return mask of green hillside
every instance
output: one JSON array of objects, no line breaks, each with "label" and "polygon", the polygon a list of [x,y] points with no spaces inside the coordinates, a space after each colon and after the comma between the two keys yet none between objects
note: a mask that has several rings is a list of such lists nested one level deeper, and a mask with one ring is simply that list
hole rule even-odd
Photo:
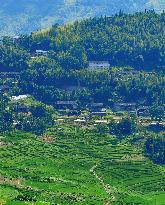
[{"label": "green hillside", "polygon": [[[165,205],[165,90],[165,12],[159,14],[154,11],[146,11],[133,14],[126,14],[121,10],[119,13],[112,16],[95,17],[63,25],[55,24],[49,28],[40,30],[27,35],[21,35],[14,38],[8,35],[2,39],[0,46],[0,205],[109,205]],[[7,9],[9,16],[18,17],[17,25],[10,27],[16,29],[20,26],[19,13],[25,10],[22,22],[26,23],[26,12],[31,15],[30,26],[35,21],[34,28],[40,24],[41,15],[49,10],[53,12],[51,7],[41,7],[36,11],[26,4],[32,5],[38,1],[21,1],[18,7],[13,1],[7,2],[2,5],[3,10]],[[56,11],[63,15],[60,22],[66,21],[61,9],[60,11],[60,1],[56,3]],[[72,8],[77,1],[65,1],[66,8]],[[33,17],[33,12],[39,16],[38,20]],[[95,7],[91,4],[91,15]],[[101,8],[100,1],[96,4]],[[152,1],[155,5],[158,1]],[[26,28],[30,29],[29,23]]]},{"label": "green hillside", "polygon": [[164,188],[165,190],[165,167],[153,164],[147,159],[142,156],[140,150],[136,149],[128,143],[118,142],[114,136],[108,135],[101,135],[95,131],[91,131],[65,124],[49,129],[47,133],[51,138],[51,140],[24,133],[14,133],[10,135],[2,135],[1,140],[5,141],[7,146],[1,147],[0,152],[1,156],[0,167],[0,203],[8,205],[34,204],[38,205],[43,204],[73,204],[82,205],[91,204],[100,205],[104,204],[119,205],[124,204],[128,205],[132,204],[151,205],[164,205],[165,199]]},{"label": "green hillside", "polygon": [[[165,43],[164,31],[165,27],[165,13],[158,14],[153,11],[133,14],[123,14],[122,12],[112,17],[107,17],[93,18],[61,26],[55,25],[49,29],[39,31],[27,36],[23,36],[15,43],[9,38],[4,39],[4,43],[0,48],[0,71],[12,71],[21,72],[21,76],[19,84],[22,93],[28,93],[32,95],[37,99],[46,103],[50,103],[60,100],[73,100],[77,101],[83,106],[91,101],[102,102],[111,105],[116,102],[134,102],[143,105],[151,106],[156,105],[164,105],[164,83]],[[100,61],[104,60],[110,62],[110,69],[88,69],[88,62],[93,60]],[[46,55],[36,56],[36,49],[42,49]],[[78,87],[69,91],[63,87],[73,87]],[[127,72],[124,75],[123,71]]]}]

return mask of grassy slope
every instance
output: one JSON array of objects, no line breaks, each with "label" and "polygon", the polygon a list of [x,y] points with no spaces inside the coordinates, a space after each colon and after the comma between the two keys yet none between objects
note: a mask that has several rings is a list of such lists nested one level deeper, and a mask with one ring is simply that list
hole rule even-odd
[{"label": "grassy slope", "polygon": [[28,134],[14,133],[2,139],[11,142],[15,145],[0,148],[0,154],[1,158],[0,163],[0,182],[1,186],[0,191],[0,204],[25,204],[28,200],[30,204],[103,204],[137,204],[150,205],[154,204],[161,205],[165,204],[165,175],[164,177],[165,167],[154,165],[149,161],[141,157],[140,153],[129,145],[117,143],[116,139],[111,136],[101,136],[88,131],[71,128],[65,126],[63,130],[52,129],[48,132],[54,136],[54,142],[50,143],[44,142],[40,139]]}]

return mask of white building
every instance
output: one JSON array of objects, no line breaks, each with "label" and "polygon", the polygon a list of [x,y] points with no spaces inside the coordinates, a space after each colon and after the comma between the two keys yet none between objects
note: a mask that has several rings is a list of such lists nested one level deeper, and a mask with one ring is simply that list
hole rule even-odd
[{"label": "white building", "polygon": [[13,43],[17,43],[21,38],[20,36],[13,36],[12,39]]},{"label": "white building", "polygon": [[109,61],[89,61],[89,68],[100,68],[98,69],[105,68],[110,68],[110,64]]},{"label": "white building", "polygon": [[18,96],[13,96],[12,95],[11,100],[16,101],[22,100],[27,98],[29,96],[25,95],[20,95]]},{"label": "white building", "polygon": [[41,50],[36,50],[35,55],[35,56],[39,57],[40,56],[47,56],[48,52],[49,51]]}]

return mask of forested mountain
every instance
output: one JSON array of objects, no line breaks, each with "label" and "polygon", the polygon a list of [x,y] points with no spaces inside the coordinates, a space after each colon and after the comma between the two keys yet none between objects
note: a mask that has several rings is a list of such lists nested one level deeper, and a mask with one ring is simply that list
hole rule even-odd
[{"label": "forested mountain", "polygon": [[53,51],[55,55],[65,69],[78,69],[86,66],[87,60],[109,60],[112,66],[131,66],[137,69],[151,70],[164,66],[165,52],[165,12],[160,15],[151,10],[146,12],[133,14],[125,14],[121,12],[117,15],[110,17],[98,17],[92,18],[71,24],[67,24],[63,26],[54,25],[52,28],[34,33],[30,38],[29,45],[30,52],[33,53],[37,49]]},{"label": "forested mountain", "polygon": [[[1,55],[0,65],[1,69],[12,71],[21,72],[22,74],[20,86],[23,92],[29,93],[36,97],[38,100],[50,103],[59,100],[78,100],[82,105],[92,101],[104,101],[107,105],[111,100],[111,103],[119,101],[135,102],[139,104],[153,106],[154,104],[159,105],[164,105],[164,82],[165,46],[165,39],[164,35],[165,25],[165,13],[158,14],[153,11],[148,11],[134,14],[125,14],[121,12],[117,15],[110,17],[97,17],[84,20],[70,24],[60,26],[56,25],[48,29],[35,32],[28,36],[26,35],[22,36],[17,41],[13,43],[12,38],[4,38],[3,44],[0,48],[0,57]],[[105,60],[110,62],[112,68],[104,70],[92,70],[88,69],[88,61],[101,61]],[[63,86],[79,86],[83,88],[72,92],[68,92],[62,89]],[[36,56],[36,50],[42,51],[47,54]],[[136,69],[136,75],[130,75],[129,69]],[[126,69],[127,75],[123,75],[121,71]]]},{"label": "forested mountain", "polygon": [[68,22],[83,18],[104,15],[111,15],[116,13],[120,10],[125,11],[123,12],[130,13],[139,11],[143,11],[146,9],[154,9],[159,12],[163,10],[165,6],[163,3],[164,0],[103,0],[45,0],[1,0],[0,17],[0,35],[13,35],[23,33],[29,33],[37,29],[44,28],[56,23],[61,23]]}]

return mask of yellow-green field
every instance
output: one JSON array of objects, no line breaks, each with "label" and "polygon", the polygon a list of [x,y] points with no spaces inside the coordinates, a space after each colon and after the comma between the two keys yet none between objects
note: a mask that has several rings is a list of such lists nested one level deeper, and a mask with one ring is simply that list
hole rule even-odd
[{"label": "yellow-green field", "polygon": [[117,140],[114,136],[106,135],[101,135],[96,132],[64,125],[60,125],[49,130],[47,134],[53,137],[50,142],[30,134],[18,132],[9,135],[4,135],[4,137],[0,139],[7,144],[0,147],[0,204],[14,205],[29,204],[34,204],[38,205],[47,204],[70,204],[97,205],[107,204],[120,205],[124,204],[131,205],[135,204],[148,205],[161,205],[165,204],[165,167],[153,164],[147,159],[143,157],[141,153],[129,144],[123,144]]}]

